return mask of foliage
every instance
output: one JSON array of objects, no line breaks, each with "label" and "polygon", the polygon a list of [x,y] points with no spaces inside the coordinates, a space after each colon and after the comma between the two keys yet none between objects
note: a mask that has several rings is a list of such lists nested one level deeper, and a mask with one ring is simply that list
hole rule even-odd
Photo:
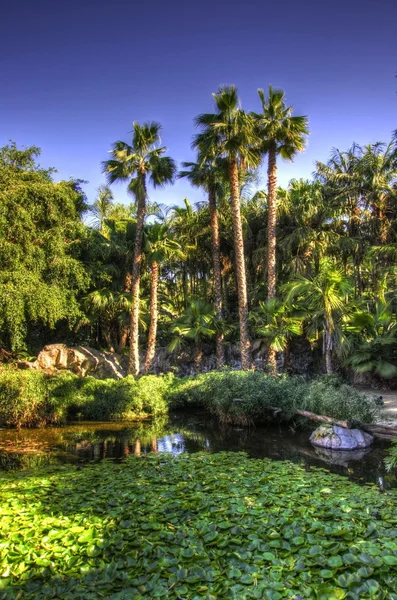
[{"label": "foliage", "polygon": [[265,375],[259,372],[224,371],[210,373],[188,378],[176,379],[170,397],[171,405],[175,407],[195,405],[201,406],[224,422],[246,425],[268,421],[274,414],[274,409],[281,409],[276,412],[278,420],[292,420],[296,409],[306,410],[337,419],[371,423],[375,420],[377,413],[376,406],[372,399],[349,386],[340,382],[337,378],[320,378],[309,383],[300,377],[293,377]]},{"label": "foliage", "polygon": [[168,390],[173,380],[172,375],[164,376],[145,376],[137,380],[130,376],[120,380],[99,380],[92,377],[81,378],[67,371],[50,376],[45,375],[41,372],[32,370],[20,370],[2,367],[0,371],[0,425],[13,426],[33,426],[49,424],[58,424],[76,418],[89,420],[138,419],[165,414],[168,409],[166,399]]},{"label": "foliage", "polygon": [[[59,321],[66,320],[71,326],[81,313],[78,301],[78,293],[87,287],[87,272],[81,261],[81,243],[86,235],[86,229],[80,219],[86,208],[85,199],[78,182],[53,182],[48,171],[44,171],[35,165],[34,158],[39,152],[35,147],[19,152],[12,145],[0,149],[3,158],[0,167],[0,195],[1,199],[0,230],[0,344],[15,350],[23,350],[26,346],[26,338],[33,323],[54,328]],[[18,159],[11,159],[16,152]]]},{"label": "foliage", "polygon": [[358,373],[372,373],[381,378],[388,379],[397,376],[397,324],[393,316],[393,312],[390,305],[382,302],[377,302],[373,310],[373,314],[365,311],[359,311],[353,314],[346,325],[347,334],[345,344],[341,347],[345,357],[344,364],[350,366]]},{"label": "foliage", "polygon": [[372,598],[394,600],[397,579],[396,496],[393,492],[380,495],[375,489],[360,487],[339,476],[313,469],[309,472],[292,463],[248,459],[243,453],[222,453],[211,455],[153,455],[142,458],[132,457],[117,465],[105,462],[78,470],[71,466],[44,469],[34,474],[1,475],[3,503],[1,509],[1,600],[19,598],[39,600],[57,597],[84,600],[132,598],[136,600],[147,598],[219,598],[232,599],[265,598],[271,600],[300,597],[333,600]]},{"label": "foliage", "polygon": [[223,371],[176,379],[172,374],[160,376],[148,375],[136,379],[130,376],[120,380],[99,380],[89,376],[81,378],[67,371],[50,376],[31,370],[19,370],[3,367],[0,371],[0,423],[10,426],[31,426],[49,423],[61,423],[72,419],[103,420],[138,419],[166,414],[169,409],[187,406],[200,406],[224,422],[247,425],[267,421],[274,415],[273,409],[281,409],[276,412],[276,420],[292,420],[297,408],[340,419],[370,423],[376,418],[377,410],[372,399],[334,378],[322,378],[309,382],[299,377],[269,376],[259,372]]},{"label": "foliage", "polygon": [[14,426],[18,427],[25,426],[36,426],[45,425],[50,419],[50,409],[47,398],[46,389],[46,381],[43,373],[36,371],[24,371],[11,368],[5,368],[0,366],[0,426]]},{"label": "foliage", "polygon": [[92,377],[79,378],[75,376],[64,375],[52,377],[49,381],[50,400],[56,412],[67,406],[67,418],[72,419],[76,417],[89,420],[137,419],[160,415],[167,412],[167,405],[164,399],[168,385],[169,377],[145,376],[139,379],[129,376],[121,380],[99,380]]},{"label": "foliage", "polygon": [[397,441],[393,440],[391,448],[389,450],[389,455],[386,457],[385,462],[386,467],[388,471],[390,471],[396,468],[397,464]]},{"label": "foliage", "polygon": [[[157,339],[162,348],[182,341],[195,347],[198,364],[201,351],[197,335],[173,336],[173,329],[186,315],[192,297],[206,303],[216,318],[207,328],[216,333],[204,337],[208,347],[240,341],[244,368],[251,368],[250,335],[257,333],[268,342],[267,360],[276,370],[275,351],[283,352],[288,371],[295,365],[289,347],[294,348],[294,336],[305,335],[319,371],[366,374],[367,382],[386,378],[391,386],[397,370],[396,304],[397,274],[397,146],[395,134],[390,143],[354,144],[346,150],[333,148],[327,163],[318,162],[312,180],[292,180],[285,189],[277,188],[276,161],[280,158],[290,159],[303,148],[307,132],[307,117],[294,117],[282,91],[272,88],[259,94],[261,112],[244,112],[235,86],[223,86],[214,94],[215,113],[197,116],[198,134],[194,138],[195,162],[183,163],[182,175],[207,192],[208,200],[193,205],[185,197],[183,206],[154,205],[147,198],[146,185],[160,186],[174,178],[175,165],[162,148],[158,123],[134,124],[130,143],[116,142],[103,165],[108,182],[125,181],[137,205],[113,204],[107,186],[98,186],[98,197],[89,202],[96,222],[84,217],[88,207],[80,181],[53,182],[53,170],[38,165],[39,147],[19,148],[12,142],[0,149],[0,346],[7,352],[33,354],[46,343],[86,344],[123,353],[132,347],[136,374],[139,355]],[[152,260],[161,257],[158,285],[158,325],[155,336],[148,326]],[[269,192],[260,189],[257,169],[267,153]],[[136,250],[146,211],[145,252]],[[220,238],[214,246],[212,236],[216,228]],[[159,243],[165,230],[169,243]],[[274,305],[265,305],[269,292]],[[177,243],[184,253],[173,252]],[[324,366],[317,358],[322,350]],[[141,290],[138,302],[136,294],[138,283]],[[132,307],[134,327],[130,328]]]}]

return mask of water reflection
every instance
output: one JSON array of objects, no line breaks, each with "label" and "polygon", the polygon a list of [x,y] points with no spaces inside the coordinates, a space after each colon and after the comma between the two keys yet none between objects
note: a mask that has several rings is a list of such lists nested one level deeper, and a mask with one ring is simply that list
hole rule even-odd
[{"label": "water reflection", "polygon": [[390,443],[379,440],[371,451],[360,452],[332,452],[312,447],[308,440],[311,432],[305,431],[294,432],[289,428],[263,427],[249,429],[220,425],[203,414],[178,412],[165,419],[137,424],[119,423],[79,423],[60,428],[21,430],[0,430],[0,469],[29,469],[48,464],[71,462],[80,463],[94,460],[113,459],[119,460],[130,455],[142,456],[152,452],[166,452],[173,453],[190,452],[246,451],[251,457],[268,457],[275,460],[289,460],[300,463],[307,469],[316,466],[344,475],[361,482],[377,482],[379,477],[383,477],[385,487],[397,487],[396,477],[386,473],[383,461]]}]

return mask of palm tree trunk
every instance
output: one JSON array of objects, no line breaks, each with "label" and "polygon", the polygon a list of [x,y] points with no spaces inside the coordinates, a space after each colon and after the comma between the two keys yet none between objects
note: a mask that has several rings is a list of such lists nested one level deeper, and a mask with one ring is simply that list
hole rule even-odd
[{"label": "palm tree trunk", "polygon": [[324,331],[324,343],[325,365],[327,374],[333,374],[332,355],[332,334],[328,323],[326,321]]},{"label": "palm tree trunk", "polygon": [[248,304],[245,265],[244,248],[244,243],[241,219],[240,203],[239,177],[237,159],[232,159],[229,164],[229,173],[231,192],[233,223],[234,238],[236,265],[237,286],[239,310],[240,338],[241,362],[241,368],[244,370],[251,368],[251,347],[248,329]]},{"label": "palm tree trunk", "polygon": [[[268,165],[268,222],[267,235],[268,241],[267,264],[267,276],[268,300],[275,298],[276,294],[276,204],[277,182],[276,145],[272,143],[269,148]],[[268,350],[268,364],[270,364],[275,372],[277,371],[276,356],[275,350],[269,347]]]},{"label": "palm tree trunk", "polygon": [[139,373],[139,303],[140,281],[140,270],[142,258],[142,242],[144,223],[146,211],[146,189],[145,174],[144,172],[139,174],[142,179],[142,187],[144,192],[137,202],[137,219],[135,241],[132,274],[132,308],[130,326],[130,353],[129,358],[128,373],[137,376]]},{"label": "palm tree trunk", "polygon": [[[128,339],[128,327],[124,323],[120,324],[119,337],[118,349],[117,350],[119,354],[122,354],[127,343]],[[124,293],[131,293],[132,283],[132,276],[130,272],[127,272],[125,276],[124,287]]]},{"label": "palm tree trunk", "polygon": [[203,353],[201,344],[200,340],[195,342],[194,351],[194,359],[195,369],[198,374],[200,371]]},{"label": "palm tree trunk", "polygon": [[159,270],[159,265],[157,261],[153,261],[151,267],[151,277],[150,300],[150,324],[148,336],[148,344],[144,368],[144,372],[147,374],[152,363],[155,353],[157,331],[158,313],[158,292]]},{"label": "palm tree trunk", "polygon": [[[214,186],[210,185],[209,190],[210,225],[211,226],[212,242],[213,271],[214,277],[215,306],[217,319],[221,322],[223,317],[222,310],[222,287],[221,272],[220,249],[220,245],[219,226],[215,190]],[[224,337],[223,332],[217,330],[216,337],[217,368],[220,369],[224,366],[225,359],[223,341]]]}]

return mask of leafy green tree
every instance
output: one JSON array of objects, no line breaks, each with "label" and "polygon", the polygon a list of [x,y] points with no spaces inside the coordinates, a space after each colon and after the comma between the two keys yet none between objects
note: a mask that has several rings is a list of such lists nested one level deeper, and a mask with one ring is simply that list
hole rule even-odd
[{"label": "leafy green tree", "polygon": [[335,345],[341,343],[341,334],[342,318],[348,313],[348,296],[352,291],[352,281],[344,275],[341,270],[328,259],[323,259],[320,264],[319,273],[311,277],[298,276],[296,280],[286,285],[286,302],[292,305],[295,301],[304,312],[308,335],[312,337],[317,336],[317,332],[321,332],[323,336],[323,352],[325,359],[325,366],[327,374],[333,374],[332,358]]},{"label": "leafy green tree", "polygon": [[79,294],[88,288],[89,282],[88,274],[81,260],[82,244],[87,234],[81,218],[87,208],[86,199],[77,181],[53,183],[50,171],[39,168],[35,161],[40,151],[34,146],[21,151],[13,144],[0,149],[0,196],[1,200],[0,227],[0,344],[15,351],[26,350],[28,336],[34,326],[54,328],[62,320],[71,327],[76,323],[81,313],[78,301]]},{"label": "leafy green tree", "polygon": [[160,187],[172,182],[176,171],[176,165],[170,157],[164,155],[167,148],[159,145],[161,128],[160,123],[152,122],[141,124],[133,122],[133,135],[131,144],[121,141],[115,142],[111,152],[113,158],[103,163],[103,169],[110,185],[116,182],[128,181],[128,191],[134,196],[137,207],[137,219],[132,272],[132,283],[131,287],[132,299],[132,304],[130,334],[130,353],[128,370],[130,374],[139,375],[139,308],[140,286],[140,273],[142,257],[142,239],[146,212],[147,190],[147,179],[155,187]]},{"label": "leafy green tree", "polygon": [[247,371],[251,366],[251,346],[248,327],[248,302],[244,242],[240,205],[240,172],[257,168],[260,162],[259,142],[253,117],[242,110],[237,88],[233,86],[223,86],[213,95],[217,112],[212,114],[201,114],[196,119],[196,124],[202,132],[194,138],[194,146],[199,150],[201,163],[218,157],[226,159],[228,166],[228,173],[230,188],[233,218],[234,244],[239,312],[241,363],[242,369]]},{"label": "leafy green tree", "polygon": [[[292,116],[292,107],[287,107],[284,100],[285,96],[284,91],[269,86],[267,99],[263,90],[259,88],[258,92],[262,106],[262,114],[255,114],[258,130],[258,135],[262,140],[262,152],[268,155],[268,224],[267,271],[268,299],[273,299],[276,295],[276,216],[277,208],[276,204],[277,186],[277,157],[292,161],[297,153],[304,149],[305,139],[308,134],[308,120],[306,116]],[[271,351],[268,358],[269,362],[276,368],[275,352]]]}]

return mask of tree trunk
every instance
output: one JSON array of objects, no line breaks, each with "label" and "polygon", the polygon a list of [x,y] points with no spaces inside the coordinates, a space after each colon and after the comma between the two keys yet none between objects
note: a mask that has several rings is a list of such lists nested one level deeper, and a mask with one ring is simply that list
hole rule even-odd
[{"label": "tree trunk", "polygon": [[201,343],[198,341],[195,342],[194,351],[194,359],[195,369],[198,374],[200,371],[203,353]]},{"label": "tree trunk", "polygon": [[[220,242],[218,216],[217,210],[215,189],[213,185],[210,185],[209,190],[210,225],[211,226],[213,267],[214,281],[215,305],[217,319],[221,322],[223,317],[222,312],[222,289],[221,272],[220,249]],[[225,362],[223,341],[224,337],[223,332],[217,330],[216,337],[217,368],[220,369],[223,367]]]},{"label": "tree trunk", "polygon": [[333,374],[332,357],[332,345],[333,347],[332,339],[332,334],[329,327],[329,325],[326,321],[324,332],[324,350],[325,358],[326,374]]},{"label": "tree trunk", "polygon": [[142,178],[143,196],[138,199],[137,204],[137,219],[135,241],[132,274],[132,308],[130,326],[130,353],[129,358],[128,373],[137,376],[139,373],[139,303],[140,281],[140,270],[142,258],[142,242],[144,223],[146,211],[146,196],[145,173],[141,172],[139,176]]},{"label": "tree trunk", "polygon": [[[118,350],[117,350],[119,354],[122,354],[126,346],[128,339],[128,327],[124,324],[120,324],[119,335]],[[130,293],[132,288],[132,276],[130,272],[127,272],[125,276],[124,285],[124,293]]]},{"label": "tree trunk", "polygon": [[[277,176],[276,153],[276,147],[273,142],[269,147],[268,166],[268,218],[267,239],[268,243],[267,254],[267,277],[268,299],[274,299],[276,296],[276,212]],[[275,350],[269,347],[267,360],[269,365],[272,367],[274,372],[277,372],[276,355]]]},{"label": "tree trunk", "polygon": [[240,340],[241,360],[241,366],[243,370],[247,370],[251,368],[251,347],[248,329],[248,304],[245,265],[244,248],[244,243],[241,219],[240,203],[239,177],[237,159],[232,159],[229,164],[229,172],[231,192],[235,252],[236,264],[236,273],[239,309]]},{"label": "tree trunk", "polygon": [[377,214],[378,221],[379,227],[379,240],[381,245],[386,245],[387,241],[388,233],[388,227],[387,220],[385,214],[385,203],[383,199],[380,199],[376,210]]},{"label": "tree trunk", "polygon": [[148,337],[148,344],[144,368],[144,372],[147,374],[152,363],[155,353],[157,331],[158,313],[158,292],[159,270],[159,265],[157,261],[153,261],[151,267],[151,277],[150,300],[150,323]]}]

